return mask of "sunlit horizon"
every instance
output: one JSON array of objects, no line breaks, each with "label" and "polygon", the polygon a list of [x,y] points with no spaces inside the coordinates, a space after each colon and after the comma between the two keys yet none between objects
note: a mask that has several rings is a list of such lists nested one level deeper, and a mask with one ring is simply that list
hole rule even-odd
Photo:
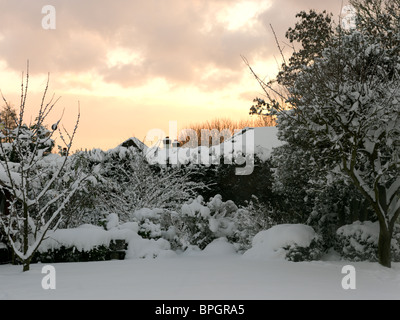
[{"label": "sunlit horizon", "polygon": [[[279,53],[270,27],[272,23],[279,39],[284,40],[285,31],[295,23],[296,13],[307,8],[340,12],[341,0],[330,4],[314,0],[301,1],[287,0],[279,2],[270,0],[200,1],[171,0],[167,3],[155,1],[142,2],[119,0],[114,3],[105,1],[65,2],[58,0],[45,2],[21,0],[24,5],[24,10],[13,2],[7,2],[0,14],[0,89],[5,98],[18,110],[22,77],[29,59],[29,87],[25,122],[34,117],[50,74],[48,97],[54,95],[61,98],[47,120],[49,126],[63,114],[62,124],[70,131],[74,127],[80,104],[80,124],[71,150],[99,148],[105,150],[113,148],[131,137],[135,137],[143,141],[150,130],[157,128],[169,135],[169,121],[177,121],[179,131],[193,124],[220,118],[228,118],[234,121],[251,119],[249,112],[254,97],[262,95],[262,91],[243,60],[243,55],[259,74],[267,79],[274,79],[279,69]],[[48,4],[54,6],[56,22],[54,30],[45,30],[42,25],[42,7]]]}]

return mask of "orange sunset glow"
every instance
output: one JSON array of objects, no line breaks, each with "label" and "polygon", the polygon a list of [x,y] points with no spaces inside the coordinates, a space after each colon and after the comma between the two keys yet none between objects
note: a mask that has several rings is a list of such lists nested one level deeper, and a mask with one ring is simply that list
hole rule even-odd
[{"label": "orange sunset glow", "polygon": [[[99,148],[106,150],[114,147],[133,135],[143,141],[150,129],[159,128],[168,135],[169,121],[177,121],[179,130],[187,125],[216,118],[247,119],[253,98],[261,94],[261,90],[240,56],[245,56],[258,73],[268,79],[274,77],[278,70],[280,56],[270,25],[274,27],[278,37],[284,42],[285,31],[296,22],[295,13],[305,9],[329,10],[339,14],[343,1],[291,0],[170,0],[130,1],[126,0],[108,1],[103,0],[61,1],[2,0],[0,14],[0,88],[3,95],[14,107],[18,108],[22,74],[26,69],[29,60],[29,89],[26,120],[34,116],[50,73],[49,96],[61,97],[48,121],[56,121],[64,113],[62,123],[69,130],[73,129],[80,105],[81,118],[73,150]],[[55,9],[55,28],[45,29],[42,24],[47,15],[41,11],[48,4]]]}]

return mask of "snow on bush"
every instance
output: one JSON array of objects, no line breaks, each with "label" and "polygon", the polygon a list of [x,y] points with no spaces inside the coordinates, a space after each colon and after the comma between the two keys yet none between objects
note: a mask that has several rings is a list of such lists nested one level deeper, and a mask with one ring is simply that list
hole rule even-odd
[{"label": "snow on bush", "polygon": [[182,205],[182,209],[174,217],[174,223],[177,227],[179,234],[177,240],[183,249],[185,249],[192,245],[197,246],[201,249],[203,249],[211,242],[215,239],[213,233],[210,229],[210,225],[209,221],[211,217],[211,211],[204,203],[204,199],[200,196],[195,199],[193,199]]},{"label": "snow on bush", "polygon": [[216,256],[229,255],[236,254],[236,250],[234,245],[228,241],[228,239],[224,237],[222,237],[212,241],[211,243],[206,246],[202,253],[203,255],[210,256]]},{"label": "snow on bush", "polygon": [[281,258],[293,261],[312,260],[313,256],[307,248],[313,249],[312,244],[318,240],[318,236],[312,227],[300,224],[282,224],[260,232],[253,238],[252,244],[252,248],[248,250],[243,255],[248,258]]},{"label": "snow on bush", "polygon": [[[336,234],[335,249],[341,256],[343,259],[351,261],[365,261],[378,262],[378,243],[380,227],[379,226],[379,222],[373,222],[367,221],[363,222],[357,221],[352,224],[343,226],[337,230]],[[392,258],[393,261],[400,261],[400,225],[395,225],[391,246]]]},{"label": "snow on bush", "polygon": [[39,248],[39,252],[46,252],[44,251],[59,249],[63,246],[68,248],[73,247],[80,251],[89,251],[97,246],[101,246],[103,245],[108,246],[112,238],[112,233],[105,230],[103,228],[91,225],[83,225],[77,228],[65,229],[59,229],[53,232],[49,233],[47,238],[42,242]]},{"label": "snow on bush", "polygon": [[233,239],[237,244],[240,251],[245,251],[251,248],[253,239],[255,235],[261,231],[269,229],[273,226],[278,224],[273,218],[274,212],[264,205],[265,204],[260,203],[257,197],[253,196],[253,199],[247,203],[246,207],[239,208],[235,215],[235,223],[236,227],[234,232]]},{"label": "snow on bush", "polygon": [[77,228],[63,229],[59,229],[49,234],[47,238],[42,243],[39,248],[39,253],[51,252],[65,248],[71,248],[80,252],[89,252],[101,248],[109,248],[112,241],[119,240],[123,240],[128,244],[126,252],[126,258],[147,258],[166,257],[174,255],[169,242],[164,239],[144,239],[138,233],[140,229],[137,222],[129,222],[119,225],[117,217],[113,214],[109,215],[107,224],[108,230],[98,226],[85,224]]},{"label": "snow on bush", "polygon": [[[85,224],[77,228],[65,229],[60,229],[50,234],[40,247],[40,253],[68,248],[72,248],[80,252],[88,252],[92,250],[100,250],[99,255],[104,254],[112,241],[124,240],[127,245],[126,251],[126,259],[141,258],[170,257],[176,255],[175,251],[198,252],[207,255],[229,254],[246,250],[245,256],[251,257],[282,256],[289,260],[294,261],[314,260],[320,255],[318,237],[311,227],[303,225],[280,225],[270,228],[272,222],[268,214],[262,214],[252,206],[239,209],[232,200],[224,201],[221,195],[216,195],[207,202],[200,196],[183,204],[180,210],[174,211],[163,209],[141,208],[130,213],[128,222],[122,223],[117,214],[110,213],[100,226]],[[246,243],[252,241],[252,248],[247,250],[250,246]]]},{"label": "snow on bush", "polygon": [[251,241],[255,234],[261,230],[265,229],[273,224],[267,212],[262,212],[261,208],[256,207],[252,205],[242,208],[238,208],[232,200],[224,201],[221,195],[216,195],[207,202],[205,202],[203,197],[199,196],[186,202],[182,205],[180,210],[172,211],[157,209],[142,209],[131,214],[131,220],[138,223],[139,233],[142,237],[156,239],[163,238],[169,241],[174,249],[185,250],[195,246],[202,250],[209,244],[216,239],[221,238],[225,238],[241,251],[247,250],[251,246]]},{"label": "snow on bush", "polygon": [[106,220],[107,221],[106,228],[108,230],[112,229],[118,226],[119,224],[119,218],[117,214],[113,213],[109,215]]},{"label": "snow on bush", "polygon": [[130,221],[137,222],[139,227],[138,234],[144,238],[149,239],[156,239],[163,237],[162,224],[163,215],[167,215],[169,211],[165,210],[156,208],[157,209],[142,208],[131,213],[129,217]]},{"label": "snow on bush", "polygon": [[160,214],[164,211],[161,209],[155,209],[143,208],[133,212],[130,216],[131,219],[134,219],[140,221],[144,221],[147,219],[157,219],[159,218],[159,214]]},{"label": "snow on bush", "polygon": [[273,224],[267,210],[261,210],[261,208],[252,204],[243,208],[238,208],[234,202],[230,200],[224,202],[221,195],[216,195],[206,202],[202,196],[192,199],[181,205],[181,208],[176,211],[161,209],[152,209],[144,208],[137,210],[130,214],[129,221],[137,223],[138,234],[144,238],[157,240],[161,238],[169,241],[173,250],[186,250],[196,245],[201,251],[209,244],[216,239],[221,238],[225,238],[241,251],[247,250],[251,245],[252,238],[261,230],[268,228]]},{"label": "snow on bush", "polygon": [[229,238],[234,235],[237,225],[235,222],[235,215],[238,209],[236,205],[231,201],[223,202],[221,195],[217,195],[207,203],[205,203],[203,197],[200,196],[184,204],[180,212],[178,212],[174,219],[179,235],[179,240],[183,248],[185,249],[191,245],[195,245],[202,249],[203,249],[214,240],[218,238],[225,237]]},{"label": "snow on bush", "polygon": [[[85,214],[75,215],[78,224],[87,223],[96,224],[99,218],[101,219],[110,212],[118,214],[119,219],[126,222],[134,218],[139,220],[155,208],[174,210],[180,207],[182,203],[197,195],[197,192],[203,188],[203,183],[195,183],[190,180],[192,173],[190,169],[186,170],[177,168],[169,170],[159,166],[152,166],[147,162],[144,154],[134,146],[126,147],[122,145],[107,151],[95,149],[87,152],[81,152],[77,154],[84,159],[88,171],[93,177],[93,187],[90,191],[90,206]],[[87,207],[84,200],[80,206]],[[131,215],[137,213],[137,218]],[[83,210],[77,207],[78,212]],[[154,218],[152,214],[149,219]]]},{"label": "snow on bush", "polygon": [[144,239],[139,236],[135,236],[129,243],[126,257],[127,259],[142,258],[155,258],[159,257],[163,258],[176,256],[175,252],[171,250],[171,246],[169,242],[162,238],[156,240],[154,239]]},{"label": "snow on bush", "polygon": [[231,242],[225,237],[214,239],[211,243],[209,243],[202,251],[198,246],[194,245],[189,245],[181,255],[188,256],[216,257],[235,255],[239,253],[235,245]]}]

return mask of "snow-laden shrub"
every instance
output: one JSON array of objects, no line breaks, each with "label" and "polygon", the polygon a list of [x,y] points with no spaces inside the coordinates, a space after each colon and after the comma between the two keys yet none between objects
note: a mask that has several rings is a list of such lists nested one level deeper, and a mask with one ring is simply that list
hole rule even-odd
[{"label": "snow-laden shrub", "polygon": [[314,205],[313,209],[306,223],[311,226],[323,237],[325,249],[328,249],[334,246],[336,232],[339,227],[357,220],[364,221],[369,220],[373,218],[373,210],[367,200],[357,189],[354,185],[350,184],[348,180],[339,175],[330,173],[328,183],[323,183],[320,187],[316,187]]},{"label": "snow-laden shrub", "polygon": [[320,259],[324,252],[324,243],[322,237],[316,234],[315,237],[311,241],[309,245],[305,246],[296,244],[285,247],[284,249],[287,250],[286,257],[287,260],[295,262],[308,261],[314,261]]},{"label": "snow-laden shrub", "polygon": [[116,240],[125,240],[126,236],[121,233],[110,232],[100,227],[86,224],[76,228],[64,229],[59,229],[53,232],[49,233],[48,237],[41,244],[33,260],[35,262],[49,263],[54,262],[73,262],[98,261],[111,260],[114,249]]},{"label": "snow-laden shrub", "polygon": [[[174,255],[169,241],[160,237],[156,238],[143,238],[139,233],[141,229],[138,222],[129,222],[120,224],[118,217],[114,213],[108,216],[106,223],[106,228],[87,224],[76,228],[64,229],[59,229],[53,232],[42,242],[34,261],[49,262],[67,262],[90,261],[99,261],[112,259],[116,250],[123,255],[117,255],[122,256],[128,259],[137,258],[147,258],[166,257]],[[126,246],[122,249],[117,246],[118,241],[126,242]],[[143,209],[141,212],[146,217],[151,212]]]},{"label": "snow-laden shrub", "polygon": [[171,246],[170,242],[162,238],[156,240],[154,239],[144,239],[140,237],[135,237],[135,239],[131,240],[126,251],[127,255],[126,256],[127,259],[132,259],[139,258],[143,259],[162,258],[174,257],[177,254],[171,250]]},{"label": "snow-laden shrub", "polygon": [[194,256],[209,257],[213,257],[230,256],[238,254],[236,246],[232,243],[225,237],[221,237],[214,240],[210,243],[202,250],[197,246],[190,246],[184,251],[183,256]]},{"label": "snow-laden shrub", "polygon": [[269,228],[276,224],[272,216],[271,211],[262,204],[254,197],[252,201],[245,207],[238,208],[232,200],[224,201],[221,195],[216,195],[207,202],[200,196],[182,205],[181,209],[169,216],[170,220],[169,224],[175,236],[174,241],[183,249],[193,245],[203,249],[214,240],[218,238],[225,238],[231,243],[240,251],[244,251],[250,248],[252,239],[258,232]]},{"label": "snow-laden shrub", "polygon": [[227,237],[232,236],[236,229],[237,225],[235,219],[236,213],[238,210],[238,208],[233,201],[229,200],[225,202],[222,201],[222,195],[217,195],[208,202],[207,206],[210,210],[211,217],[209,221],[209,225],[210,229],[213,233],[216,238]]},{"label": "snow-laden shrub", "polygon": [[127,220],[131,213],[142,208],[153,208],[176,209],[183,203],[196,195],[203,185],[194,183],[188,180],[191,174],[189,169],[170,168],[168,171],[164,167],[150,166],[144,155],[133,147],[126,148],[122,146],[116,148],[103,153],[102,161],[96,166],[97,170],[96,177],[100,183],[98,187],[99,191],[99,199],[98,206],[106,211],[117,212],[121,219]]},{"label": "snow-laden shrub", "polygon": [[203,257],[204,256],[215,256],[219,257],[225,255],[231,255],[236,253],[236,249],[234,245],[228,241],[228,239],[224,237],[222,237],[214,240],[209,244],[208,244],[202,252]]},{"label": "snow-laden shrub", "polygon": [[260,232],[255,236],[252,242],[252,248],[248,250],[243,255],[248,258],[279,258],[297,262],[300,261],[314,260],[318,258],[320,253],[318,247],[319,237],[315,232],[313,228],[309,226],[300,224],[282,224]]},{"label": "snow-laden shrub", "polygon": [[61,227],[65,228],[76,227],[82,224],[96,224],[105,219],[110,212],[116,213],[122,221],[129,221],[131,213],[144,208],[159,208],[171,210],[176,210],[186,201],[196,196],[198,191],[205,187],[201,182],[195,183],[189,180],[193,173],[190,168],[170,168],[166,170],[163,166],[152,165],[148,163],[144,154],[133,146],[127,147],[121,145],[113,149],[106,151],[96,149],[89,151],[81,151],[71,156],[77,166],[89,175],[88,182],[85,187],[71,199],[66,216]]},{"label": "snow-laden shrub", "polygon": [[236,227],[233,235],[229,239],[232,241],[237,243],[239,250],[244,251],[249,249],[252,245],[252,241],[255,235],[261,231],[266,230],[277,224],[277,223],[273,217],[274,213],[272,209],[259,202],[257,197],[253,196],[252,200],[244,207],[239,208],[235,215],[234,219]]},{"label": "snow-laden shrub", "polygon": [[185,249],[191,245],[195,245],[202,249],[203,249],[216,238],[210,228],[211,211],[205,204],[203,199],[200,195],[198,198],[192,200],[187,203],[183,204],[181,210],[175,218],[175,222],[178,227],[179,233],[179,241],[184,249]]},{"label": "snow-laden shrub", "polygon": [[58,248],[48,250],[43,252],[39,251],[36,253],[32,261],[33,262],[49,263],[68,262],[79,262],[98,261],[102,261],[111,260],[111,256],[112,252],[109,247],[103,245],[99,246],[96,246],[86,251],[81,251],[76,249],[76,247],[70,247],[62,246]]},{"label": "snow-laden shrub", "polygon": [[174,218],[175,224],[177,228],[180,243],[184,249],[192,245],[198,246],[200,249],[204,249],[209,243],[218,238],[224,237],[228,238],[233,236],[237,226],[234,219],[235,215],[238,210],[237,206],[230,200],[223,202],[221,195],[216,195],[207,203],[205,203],[203,197],[200,196],[183,204],[181,209]]},{"label": "snow-laden shrub", "polygon": [[[340,254],[343,259],[351,261],[365,261],[378,262],[378,250],[379,228],[379,222],[373,222],[367,221],[363,222],[357,221],[352,224],[343,226],[336,231],[336,239],[334,247],[336,251]],[[392,261],[400,261],[400,225],[395,225],[391,246]]]},{"label": "snow-laden shrub", "polygon": [[378,261],[377,252],[377,246],[379,234],[379,224],[368,221],[362,223],[358,221],[350,225],[346,225],[338,229],[336,233],[335,249],[341,256],[343,258],[350,261],[371,261],[375,262]]},{"label": "snow-laden shrub", "polygon": [[138,233],[142,238],[149,239],[158,239],[162,237],[161,222],[162,216],[165,212],[166,215],[168,213],[162,209],[155,209],[143,208],[133,212],[130,216],[130,221],[138,223]]}]

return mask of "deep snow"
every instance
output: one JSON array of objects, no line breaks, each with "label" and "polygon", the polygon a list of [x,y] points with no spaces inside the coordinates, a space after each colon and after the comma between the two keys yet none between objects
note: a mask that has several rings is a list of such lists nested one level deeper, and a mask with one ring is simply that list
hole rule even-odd
[{"label": "deep snow", "polygon": [[[42,268],[48,264],[31,264],[31,270],[23,274],[22,266],[0,265],[0,299],[79,299],[102,300],[106,299],[153,300],[221,300],[332,299],[400,299],[400,263],[393,263],[392,269],[384,268],[377,263],[340,261],[339,256],[333,252],[325,256],[321,261],[297,263],[286,261],[282,247],[295,243],[307,246],[315,235],[314,230],[310,227],[302,225],[279,225],[259,233],[254,237],[252,248],[242,254],[236,253],[235,246],[223,238],[216,239],[202,251],[197,247],[191,246],[184,252],[174,252],[170,249],[168,241],[161,239],[156,241],[143,239],[137,234],[137,224],[133,223],[119,225],[116,217],[111,216],[108,222],[109,230],[87,225],[75,229],[57,230],[42,245],[43,249],[53,248],[62,245],[73,245],[81,249],[91,245],[108,244],[111,238],[123,238],[128,241],[127,259],[122,261],[116,260],[101,262],[59,263],[50,264],[55,268],[56,289],[42,289],[42,280],[48,273],[42,273]],[[348,265],[354,266],[356,273],[356,290],[344,290],[341,282],[348,274],[342,272],[342,268]],[[140,211],[146,217],[151,211]]]},{"label": "deep snow", "polygon": [[[30,271],[23,273],[21,266],[0,265],[0,299],[84,299],[97,300],[101,299],[158,300],[265,300],[276,299],[400,299],[400,263],[393,263],[392,269],[385,268],[376,263],[335,261],[334,256],[328,261],[294,263],[275,258],[247,258],[234,252],[227,242],[217,241],[201,252],[183,253],[169,258],[116,260],[101,262],[71,263],[52,263],[56,271],[56,289],[43,290],[41,283],[45,274],[40,273],[44,264],[32,264]],[[356,290],[343,290],[341,283],[346,274],[342,274],[342,267],[349,264],[356,268]]]}]

